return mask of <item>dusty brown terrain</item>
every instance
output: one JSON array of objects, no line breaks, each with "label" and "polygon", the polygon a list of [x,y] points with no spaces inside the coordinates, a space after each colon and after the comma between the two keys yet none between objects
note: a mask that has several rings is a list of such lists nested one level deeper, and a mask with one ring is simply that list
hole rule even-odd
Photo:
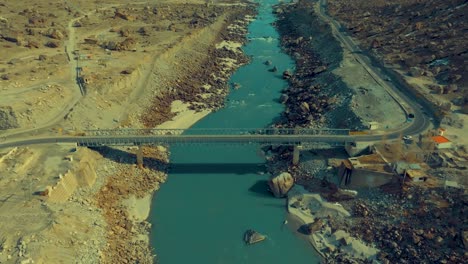
[{"label": "dusty brown terrain", "polygon": [[[247,60],[239,48],[245,40],[246,27],[255,12],[253,5],[235,1],[160,1],[156,4],[128,1],[64,1],[45,0],[33,2],[28,8],[16,1],[0,1],[0,44],[5,52],[0,53],[0,124],[1,138],[24,132],[35,134],[79,134],[84,129],[130,127],[154,127],[161,124],[173,128],[186,128],[198,119],[221,106],[228,89],[226,82],[233,71]],[[167,159],[165,150],[158,148],[144,148],[145,168],[134,166],[136,149],[118,148],[74,151],[74,146],[53,145],[36,147],[0,150],[0,199],[1,215],[0,236],[0,262],[68,263],[75,260],[85,263],[152,263],[154,251],[148,245],[149,224],[146,219],[152,194],[165,179],[164,169]]]},{"label": "dusty brown terrain", "polygon": [[379,58],[387,65],[394,68],[410,80],[411,84],[417,89],[423,90],[431,100],[444,104],[451,102],[462,111],[466,113],[468,106],[468,79],[466,73],[468,69],[468,54],[466,45],[468,38],[465,33],[468,28],[465,16],[468,11],[468,4],[462,0],[444,1],[440,0],[422,1],[363,1],[359,0],[349,1],[343,1],[329,0],[329,13],[340,20],[344,28],[350,32],[360,43],[363,49],[369,51]]},{"label": "dusty brown terrain", "polygon": [[[426,140],[422,135],[422,142],[409,144],[401,141],[384,141],[378,148],[387,162],[405,161],[421,163],[430,177],[423,183],[410,181],[395,177],[394,181],[379,188],[361,187],[355,197],[343,195],[337,180],[337,168],[348,154],[332,150],[302,151],[300,165],[291,166],[292,148],[284,146],[267,149],[270,170],[273,175],[286,171],[292,173],[296,183],[332,202],[339,202],[351,215],[347,217],[323,217],[305,222],[318,236],[343,230],[368,245],[375,246],[380,252],[374,257],[382,263],[464,263],[468,241],[468,234],[466,230],[466,193],[463,189],[451,188],[445,185],[447,179],[466,184],[466,165],[456,166],[457,161],[467,160],[466,148],[462,146],[466,133],[457,125],[443,121],[443,126],[450,132],[449,136],[458,147],[432,154],[433,148],[423,146]],[[372,96],[373,91],[367,89],[368,81],[360,81],[366,77],[350,59],[350,55],[330,33],[330,27],[315,17],[316,1],[300,1],[296,4],[279,5],[276,9],[278,19],[277,26],[282,36],[282,46],[296,60],[296,72],[287,74],[289,85],[281,99],[287,108],[280,126],[308,126],[325,125],[339,127],[358,127],[363,120],[361,110],[367,106],[384,109],[391,114],[397,112],[387,103],[382,103]],[[365,250],[345,239],[341,241],[339,247],[326,247],[325,240],[320,243],[326,263],[372,263],[372,259],[362,260],[361,256],[353,257],[353,251]],[[356,1],[332,1],[335,5],[346,6],[350,12],[335,15],[349,18],[353,14],[361,14],[363,9],[377,6],[382,2]],[[418,86],[432,85],[441,79],[426,76],[405,76],[410,69],[403,64],[395,66],[410,84]],[[371,23],[353,18],[354,23],[359,23],[363,29],[355,34],[360,34],[359,40],[365,43],[369,29],[376,27]],[[454,93],[437,95],[425,92],[441,105],[461,95]],[[453,163],[441,168],[440,157],[451,156]],[[454,106],[450,118],[458,117],[461,106]],[[455,43],[458,48],[464,47],[458,39],[444,44]],[[378,116],[378,110],[369,109],[368,114]],[[379,17],[367,15],[368,19],[375,22]],[[352,91],[357,99],[348,100]],[[363,86],[354,90],[356,82]],[[451,84],[441,82],[443,88]],[[391,39],[382,33],[381,38]],[[415,1],[422,5],[428,2]],[[365,105],[360,107],[352,102]],[[410,51],[412,47],[404,47]]]}]

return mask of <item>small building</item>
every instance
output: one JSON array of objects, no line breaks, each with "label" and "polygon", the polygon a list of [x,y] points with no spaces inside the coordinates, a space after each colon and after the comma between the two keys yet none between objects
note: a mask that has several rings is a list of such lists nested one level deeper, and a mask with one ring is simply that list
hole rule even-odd
[{"label": "small building", "polygon": [[443,136],[445,134],[446,130],[445,128],[438,128],[437,132],[438,130],[438,135]]},{"label": "small building", "polygon": [[421,164],[415,163],[410,163],[403,161],[399,161],[395,163],[394,163],[393,167],[395,172],[406,181],[409,180],[409,181],[418,182],[426,181],[429,177],[427,173],[427,169],[429,168],[426,164],[422,163]]},{"label": "small building", "polygon": [[372,122],[368,122],[368,129],[371,130],[375,130],[379,129],[379,123],[374,121],[370,121]]},{"label": "small building", "polygon": [[393,178],[393,173],[390,166],[388,166],[385,160],[378,154],[371,154],[347,159],[342,162],[339,168],[338,176],[340,177],[340,186],[345,186],[348,188],[371,187],[377,187],[390,182]]},{"label": "small building", "polygon": [[406,170],[406,175],[408,179],[415,182],[426,181],[428,178],[427,174],[422,170],[418,170],[408,169],[410,170]]},{"label": "small building", "polygon": [[438,149],[445,149],[452,148],[452,142],[445,137],[443,136],[433,136],[432,139],[435,142],[437,150]]},{"label": "small building", "polygon": [[403,161],[399,161],[395,163],[394,164],[394,172],[395,170],[397,174],[402,175],[408,170],[421,170],[421,166],[419,164],[415,163],[408,163]]}]

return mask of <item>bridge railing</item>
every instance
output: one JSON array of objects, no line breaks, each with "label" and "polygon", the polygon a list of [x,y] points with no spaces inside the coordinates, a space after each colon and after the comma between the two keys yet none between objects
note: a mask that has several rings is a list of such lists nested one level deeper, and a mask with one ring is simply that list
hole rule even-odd
[{"label": "bridge railing", "polygon": [[297,128],[293,129],[289,128],[213,128],[201,129],[197,128],[187,129],[127,129],[113,129],[91,130],[85,131],[86,136],[133,136],[167,135],[165,136],[172,135],[176,136],[181,134],[188,135],[350,135],[350,129],[319,129]]}]

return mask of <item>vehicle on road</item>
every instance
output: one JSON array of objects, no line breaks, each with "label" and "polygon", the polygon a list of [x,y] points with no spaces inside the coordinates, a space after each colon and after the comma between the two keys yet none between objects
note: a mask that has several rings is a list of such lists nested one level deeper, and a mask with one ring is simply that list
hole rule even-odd
[{"label": "vehicle on road", "polygon": [[412,139],[412,136],[410,135],[405,135],[404,137],[403,135],[403,140],[408,140]]}]

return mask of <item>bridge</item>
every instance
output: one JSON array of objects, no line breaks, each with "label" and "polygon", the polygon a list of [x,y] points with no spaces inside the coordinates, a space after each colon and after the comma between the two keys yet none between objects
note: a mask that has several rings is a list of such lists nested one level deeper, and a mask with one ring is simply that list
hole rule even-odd
[{"label": "bridge", "polygon": [[[210,129],[125,129],[101,130],[90,130],[79,134],[81,135],[61,135],[37,137],[18,139],[12,139],[4,138],[0,140],[0,148],[37,144],[60,143],[72,143],[79,146],[94,147],[114,145],[115,146],[141,146],[145,145],[202,144],[251,144],[274,145],[287,145],[294,146],[293,163],[299,162],[299,152],[302,147],[309,148],[327,148],[343,146],[360,142],[379,141],[385,138],[389,139],[398,137],[400,133],[381,135],[351,135],[349,129],[313,129],[299,128],[295,129],[283,128],[262,128],[222,129],[212,128]],[[141,156],[136,159],[142,160]]]},{"label": "bridge", "polygon": [[[306,129],[268,128],[246,129],[213,129],[126,129],[104,130],[92,130],[86,131],[78,135],[60,135],[39,137],[35,137],[24,139],[13,139],[3,138],[0,142],[0,148],[26,145],[56,143],[74,143],[80,146],[89,146],[91,147],[112,145],[117,146],[136,146],[145,145],[174,144],[216,144],[220,143],[229,144],[250,144],[283,145],[326,144],[333,146],[343,146],[347,143],[351,143],[359,141],[375,141],[383,139],[383,135],[350,135],[350,130],[346,129]],[[385,138],[390,138],[387,134]]]}]

